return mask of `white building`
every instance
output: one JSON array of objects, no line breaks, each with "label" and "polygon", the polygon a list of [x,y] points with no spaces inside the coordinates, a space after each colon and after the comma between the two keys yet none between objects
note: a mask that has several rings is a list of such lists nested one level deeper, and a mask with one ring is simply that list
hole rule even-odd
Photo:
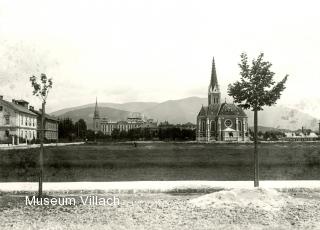
[{"label": "white building", "polygon": [[296,133],[294,132],[287,132],[286,131],[284,140],[289,141],[314,141],[318,139],[318,135],[313,132],[311,132],[308,134],[307,134],[303,132]]},{"label": "white building", "polygon": [[103,134],[107,135],[111,135],[114,129],[115,130],[116,129],[120,131],[125,131],[127,132],[132,129],[143,128],[152,129],[157,128],[157,122],[152,119],[148,119],[139,113],[138,112],[132,113],[130,117],[129,117],[125,120],[116,121],[112,121],[106,118],[100,118],[100,117],[97,100],[96,102],[95,109],[93,119],[93,129],[96,134],[100,131],[104,133]]},{"label": "white building", "polygon": [[7,101],[3,99],[3,96],[0,96],[0,141],[7,141],[8,143],[12,143],[13,136],[15,140],[14,142],[16,145],[19,141],[19,138],[30,140],[37,138],[37,115],[29,110],[28,105],[29,103],[23,100],[12,100],[12,102]]}]

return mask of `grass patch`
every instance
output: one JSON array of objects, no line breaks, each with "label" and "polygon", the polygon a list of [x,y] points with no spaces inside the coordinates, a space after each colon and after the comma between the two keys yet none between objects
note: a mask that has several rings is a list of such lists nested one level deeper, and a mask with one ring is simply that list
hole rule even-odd
[{"label": "grass patch", "polygon": [[[102,145],[87,145],[52,147],[45,147],[44,160],[45,165],[44,178],[46,182],[73,181],[113,181],[160,180],[251,180],[253,172],[252,165],[253,155],[253,144],[210,144],[188,143],[139,143],[136,149],[131,143],[111,143]],[[320,173],[320,143],[263,143],[259,145],[260,161],[260,179],[265,180],[318,180]],[[17,181],[36,182],[38,173],[38,163],[39,149],[19,149],[15,150],[0,150],[0,181],[4,182]]]}]

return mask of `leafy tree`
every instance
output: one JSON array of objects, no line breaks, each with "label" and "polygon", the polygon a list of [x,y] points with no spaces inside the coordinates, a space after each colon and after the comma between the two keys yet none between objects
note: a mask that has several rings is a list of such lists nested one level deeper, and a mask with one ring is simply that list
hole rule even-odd
[{"label": "leafy tree", "polygon": [[128,139],[132,140],[130,141],[138,140],[142,137],[141,130],[141,128],[138,128],[134,129],[130,129],[128,132]]},{"label": "leafy tree", "polygon": [[41,197],[42,195],[43,172],[43,161],[44,147],[43,145],[45,133],[44,134],[45,120],[45,108],[46,102],[48,95],[53,83],[51,78],[49,78],[44,74],[43,73],[40,75],[40,79],[34,76],[30,77],[30,79],[31,85],[33,89],[33,95],[37,96],[41,101],[42,103],[41,125],[40,140],[40,150],[39,163],[40,167],[39,174],[39,185],[38,196]]},{"label": "leafy tree", "polygon": [[85,119],[79,119],[75,124],[75,130],[77,134],[77,137],[84,138],[85,138],[87,129],[87,125],[85,121],[83,120]]},{"label": "leafy tree", "polygon": [[95,132],[92,130],[90,129],[86,131],[86,138],[91,141],[93,141],[95,138]]},{"label": "leafy tree", "polygon": [[59,123],[58,127],[59,137],[64,138],[68,138],[66,139],[72,140],[72,137],[75,136],[76,131],[75,130],[75,126],[73,122],[70,118],[66,117],[68,118],[59,119]]},{"label": "leafy tree", "polygon": [[113,130],[111,134],[112,139],[115,140],[119,139],[120,137],[120,130],[118,129],[113,129]]},{"label": "leafy tree", "polygon": [[233,97],[235,103],[238,103],[240,107],[247,109],[251,109],[254,113],[254,186],[257,187],[259,186],[259,157],[257,147],[257,140],[258,118],[258,111],[262,111],[264,106],[270,106],[276,103],[276,102],[280,97],[282,92],[285,88],[285,84],[287,80],[288,76],[287,74],[281,81],[276,84],[273,78],[275,73],[270,70],[272,63],[263,60],[264,55],[262,52],[257,59],[253,59],[251,66],[248,63],[248,59],[247,54],[243,53],[241,55],[241,63],[239,64],[241,77],[239,81],[229,85],[228,90],[228,95]]},{"label": "leafy tree", "polygon": [[120,131],[119,135],[119,139],[121,139],[122,140],[127,138],[127,133],[128,135],[127,131],[123,130],[121,131]]}]

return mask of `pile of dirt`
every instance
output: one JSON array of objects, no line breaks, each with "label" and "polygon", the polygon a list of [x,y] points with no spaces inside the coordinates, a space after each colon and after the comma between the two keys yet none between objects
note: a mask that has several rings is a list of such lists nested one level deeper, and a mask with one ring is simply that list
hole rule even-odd
[{"label": "pile of dirt", "polygon": [[245,207],[249,207],[258,208],[266,210],[272,210],[279,209],[285,205],[287,201],[290,197],[273,189],[259,188],[253,188],[251,189],[234,189],[226,191],[222,191],[216,192],[201,196],[197,198],[190,200],[189,202],[197,207],[202,208],[211,208],[209,207],[218,208],[223,208],[236,206]]}]

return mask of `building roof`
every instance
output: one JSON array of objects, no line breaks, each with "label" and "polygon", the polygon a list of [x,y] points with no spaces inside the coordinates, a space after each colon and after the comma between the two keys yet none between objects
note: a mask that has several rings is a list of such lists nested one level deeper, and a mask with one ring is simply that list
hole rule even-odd
[{"label": "building roof", "polygon": [[228,127],[225,129],[221,131],[228,132],[232,132],[237,131],[229,127]]},{"label": "building roof", "polygon": [[312,131],[309,135],[309,137],[318,137],[318,135],[313,132]]},{"label": "building roof", "polygon": [[[45,119],[51,120],[58,121],[58,118],[54,116],[48,115],[50,114],[45,114]],[[39,116],[43,115],[42,114],[42,112],[38,110],[32,110],[32,112],[33,112]]]},{"label": "building roof", "polygon": [[202,106],[198,115],[199,116],[214,116],[231,115],[247,117],[247,116],[243,110],[241,108],[234,104],[226,103],[222,103],[218,104],[212,104],[208,106]]},{"label": "building roof", "polygon": [[1,102],[11,108],[16,111],[18,111],[22,113],[25,113],[31,115],[36,116],[36,114],[28,109],[28,108],[21,105],[15,104],[16,103],[5,101],[7,100],[0,99]]},{"label": "building roof", "polygon": [[243,110],[241,110],[243,109],[234,104],[222,103],[219,111],[219,115],[232,115],[243,116],[247,116]]}]

